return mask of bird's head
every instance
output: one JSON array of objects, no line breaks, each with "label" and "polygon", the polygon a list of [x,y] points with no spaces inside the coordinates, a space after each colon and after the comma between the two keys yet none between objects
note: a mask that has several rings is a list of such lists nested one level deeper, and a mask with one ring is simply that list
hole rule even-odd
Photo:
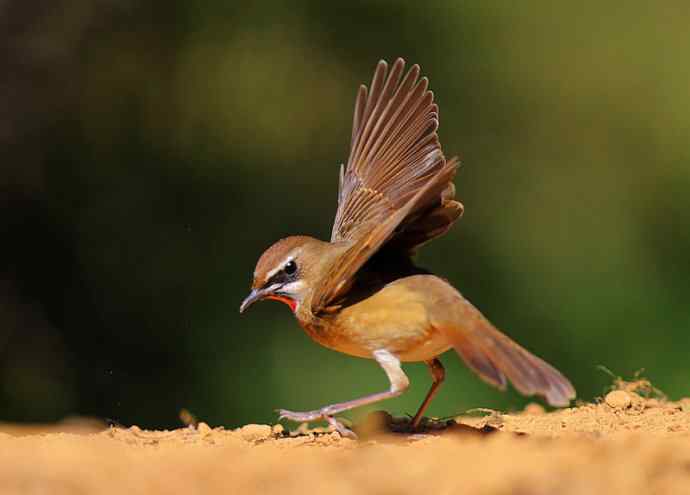
[{"label": "bird's head", "polygon": [[324,264],[329,258],[328,254],[331,244],[307,236],[294,236],[279,240],[266,250],[258,260],[255,270],[250,294],[243,301],[240,308],[240,312],[244,312],[254,302],[264,299],[271,299],[280,301],[288,305],[293,312],[311,296],[315,284],[319,281],[324,269]]}]

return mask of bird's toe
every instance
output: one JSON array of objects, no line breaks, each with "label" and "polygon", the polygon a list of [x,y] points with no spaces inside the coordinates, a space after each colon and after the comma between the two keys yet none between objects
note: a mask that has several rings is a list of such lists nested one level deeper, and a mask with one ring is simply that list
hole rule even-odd
[{"label": "bird's toe", "polygon": [[308,422],[317,420],[322,418],[323,416],[320,410],[304,412],[296,412],[283,409],[279,409],[278,412],[279,416],[279,420],[285,419],[296,422]]}]

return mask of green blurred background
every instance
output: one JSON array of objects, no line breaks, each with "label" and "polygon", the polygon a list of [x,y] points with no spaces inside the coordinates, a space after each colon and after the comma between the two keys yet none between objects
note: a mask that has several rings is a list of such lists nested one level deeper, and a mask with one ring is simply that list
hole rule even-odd
[{"label": "green blurred background", "polygon": [[[445,276],[503,330],[570,376],[584,401],[602,393],[612,379],[598,365],[628,377],[642,368],[655,385],[675,398],[689,394],[690,213],[690,3],[592,2],[555,5],[551,2],[354,2],[332,7],[321,2],[236,4],[222,0],[199,2],[70,1],[0,2],[0,173],[0,420],[43,421],[79,414],[111,418],[122,423],[161,428],[179,425],[178,412],[183,406],[208,423],[230,426],[275,420],[274,408],[308,409],[387,388],[385,374],[372,362],[334,353],[309,341],[283,304],[262,303],[240,318],[237,307],[247,292],[256,259],[274,240],[297,232],[327,239],[335,209],[338,166],[347,156],[354,96],[358,84],[369,81],[377,60],[402,56],[428,74],[441,109],[440,137],[447,155],[460,154],[465,165],[455,182],[467,213],[449,234],[422,250],[419,263]],[[478,407],[517,409],[528,401],[513,392],[501,394],[471,375],[452,352],[443,357],[449,378],[429,413],[444,416]],[[411,391],[381,406],[397,414],[413,413],[430,383],[425,365],[410,364]]]}]

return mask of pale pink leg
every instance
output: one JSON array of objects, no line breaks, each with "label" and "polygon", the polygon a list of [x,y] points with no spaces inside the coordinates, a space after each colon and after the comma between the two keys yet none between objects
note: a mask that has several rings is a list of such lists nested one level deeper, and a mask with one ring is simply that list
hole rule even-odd
[{"label": "pale pink leg", "polygon": [[[399,359],[394,355],[388,351],[382,349],[373,352],[374,358],[385,371],[389,379],[391,385],[388,391],[373,394],[356,399],[323,407],[315,410],[303,412],[295,412],[282,409],[278,410],[279,414],[279,419],[288,419],[297,422],[309,422],[323,419],[327,419],[332,425],[334,420],[331,419],[334,415],[362,406],[374,403],[401,395],[409,386],[409,380],[402,370]],[[341,429],[346,427],[340,425]],[[340,430],[337,425],[336,428]]]}]

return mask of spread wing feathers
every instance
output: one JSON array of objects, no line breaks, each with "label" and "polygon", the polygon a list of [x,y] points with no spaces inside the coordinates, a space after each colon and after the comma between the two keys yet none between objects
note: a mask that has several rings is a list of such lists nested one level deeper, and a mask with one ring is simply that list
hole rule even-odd
[{"label": "spread wing feathers", "polygon": [[372,225],[368,232],[363,236],[351,241],[345,241],[347,246],[344,252],[315,289],[314,295],[312,299],[312,312],[316,314],[323,310],[328,311],[328,306],[336,304],[338,299],[352,286],[355,274],[364,264],[395,232],[397,226],[414,211],[419,204],[426,204],[441,193],[445,186],[452,178],[455,172],[456,168],[454,163],[447,163],[425,183],[407,203],[400,208],[391,212],[389,216]]},{"label": "spread wing feathers", "polygon": [[[405,62],[398,58],[389,72],[386,62],[380,61],[373,76],[370,92],[364,85],[360,87],[356,100],[350,154],[347,165],[341,168],[337,211],[330,241],[356,240],[361,237],[367,237],[372,229],[402,208],[434,177],[451,164],[454,171],[457,167],[457,160],[446,161],[438,140],[438,107],[433,101],[433,93],[428,90],[428,79],[420,78],[420,67],[414,64],[403,77]],[[423,242],[445,232],[462,211],[462,206],[453,200],[454,189],[450,182],[455,174],[444,174],[446,182],[436,183],[433,190],[410,208],[407,217],[395,215],[401,225],[397,232],[402,232],[414,223],[406,242],[399,244],[405,248],[412,242]],[[441,199],[445,190],[447,198]]]},{"label": "spread wing feathers", "polygon": [[396,233],[393,239],[387,243],[386,248],[410,252],[410,255],[419,247],[429,241],[446,233],[463,212],[463,205],[459,202],[454,200],[455,186],[451,182],[442,194],[440,203],[416,216],[406,219]]},{"label": "spread wing feathers", "polygon": [[546,362],[532,354],[495,328],[475,308],[470,307],[477,313],[467,320],[472,322],[467,329],[446,329],[444,332],[456,351],[467,365],[485,381],[504,390],[508,379],[518,391],[525,395],[541,395],[552,406],[567,406],[571,400],[575,398],[575,391],[571,383],[558,371]]}]

